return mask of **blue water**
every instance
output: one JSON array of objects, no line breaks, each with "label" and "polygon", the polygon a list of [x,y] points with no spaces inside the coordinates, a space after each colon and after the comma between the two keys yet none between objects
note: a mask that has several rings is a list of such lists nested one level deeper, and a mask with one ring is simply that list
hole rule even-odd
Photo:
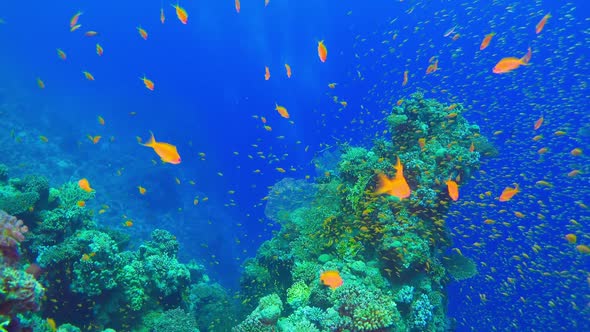
[{"label": "blue water", "polygon": [[[590,210],[577,202],[590,205],[590,133],[589,5],[584,1],[557,2],[543,1],[370,1],[272,1],[266,9],[261,1],[242,1],[241,12],[236,14],[233,1],[180,2],[189,14],[188,25],[181,25],[168,1],[37,1],[0,3],[0,45],[0,102],[19,102],[22,111],[1,115],[26,137],[23,145],[5,145],[8,152],[0,160],[23,166],[14,172],[49,174],[53,185],[88,176],[97,192],[92,209],[107,203],[112,209],[96,218],[101,224],[118,228],[129,217],[135,225],[125,230],[144,240],[155,227],[172,231],[181,242],[180,260],[195,258],[207,262],[213,278],[237,291],[241,265],[278,227],[264,216],[264,199],[270,186],[286,176],[301,178],[316,174],[311,160],[321,151],[342,141],[365,146],[385,128],[383,112],[416,90],[425,91],[426,96],[450,103],[462,102],[468,110],[464,116],[490,138],[499,151],[499,158],[484,160],[482,172],[461,189],[461,198],[446,221],[454,236],[454,246],[479,263],[479,276],[451,286],[449,309],[458,322],[457,330],[540,331],[557,330],[580,331],[590,329],[589,256],[580,254],[562,238],[566,233],[575,232],[580,243],[590,244]],[[137,144],[136,135],[147,141],[151,130],[159,140],[177,145],[183,163],[177,165],[161,165],[152,150]],[[531,64],[504,75],[492,74],[491,69],[502,57],[524,55],[529,46],[533,51]],[[525,188],[520,200],[501,207],[493,198],[515,182]],[[329,59],[323,64],[317,57],[317,42],[325,39]],[[80,9],[81,30],[69,32],[69,19]],[[542,32],[535,35],[534,25],[549,11],[552,15]],[[431,57],[437,56],[440,70],[426,76],[426,68]],[[496,33],[488,49],[478,51],[484,34]],[[274,109],[276,103],[287,107],[292,118],[282,119]],[[147,91],[140,79],[144,74],[155,82],[155,91]],[[536,133],[531,127],[542,114],[546,122]],[[141,39],[135,27],[142,25],[149,34],[148,40]],[[577,160],[568,153],[575,147],[585,150]],[[99,145],[89,141],[86,135],[102,135]],[[552,189],[534,185],[540,179],[552,183]],[[57,57],[57,47],[68,53],[66,62]],[[85,81],[82,70],[90,71],[97,80]],[[95,54],[97,41],[105,49],[102,58]],[[573,179],[564,175],[575,168],[582,173]],[[284,63],[290,64],[294,76],[286,78]],[[148,188],[148,196],[137,195],[138,185]],[[408,85],[401,85],[404,70],[410,72]],[[265,116],[272,131],[266,131],[259,117]],[[264,81],[264,66],[270,67],[271,79]],[[166,15],[165,25],[158,20],[162,5]],[[349,103],[345,108],[332,100],[334,96]],[[477,197],[488,190],[494,194],[488,200]],[[36,86],[38,76],[47,85],[44,90]],[[99,31],[96,37],[84,37],[87,30]],[[483,223],[487,218],[499,221],[494,227]],[[536,244],[544,249],[537,255],[530,249]],[[40,134],[49,138],[46,146],[37,139]],[[104,127],[96,122],[99,114],[107,121]],[[531,140],[537,133],[545,136],[539,143]],[[536,153],[542,146],[550,149],[544,156]],[[557,129],[567,133],[563,138],[553,135]],[[455,26],[455,32],[446,38],[443,33]],[[525,252],[531,259],[513,259]],[[523,212],[525,218],[514,217],[513,211]]]}]

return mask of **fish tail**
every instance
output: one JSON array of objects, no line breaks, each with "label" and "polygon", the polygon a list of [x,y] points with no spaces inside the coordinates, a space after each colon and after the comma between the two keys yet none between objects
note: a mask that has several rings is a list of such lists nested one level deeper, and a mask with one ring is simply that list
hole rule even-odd
[{"label": "fish tail", "polygon": [[156,142],[155,139],[154,135],[152,131],[150,131],[150,138],[147,143],[138,143],[144,146],[152,147]]},{"label": "fish tail", "polygon": [[527,52],[520,60],[523,65],[528,65],[529,62],[532,56],[532,51],[531,47],[529,47]]}]

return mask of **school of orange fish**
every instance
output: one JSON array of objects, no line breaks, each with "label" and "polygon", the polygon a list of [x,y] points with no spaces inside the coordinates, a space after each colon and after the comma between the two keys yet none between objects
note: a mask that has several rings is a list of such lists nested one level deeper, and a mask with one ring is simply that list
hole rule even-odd
[{"label": "school of orange fish", "polygon": [[[482,67],[478,72],[463,60],[453,63],[444,63],[440,54],[432,54],[422,62],[426,69],[420,73],[403,63],[391,71],[389,63],[397,63],[390,58],[413,37],[421,37],[421,25],[430,22],[418,22],[416,26],[397,27],[392,19],[390,30],[365,37],[358,36],[354,46],[359,59],[371,58],[376,54],[385,54],[369,67],[363,62],[353,72],[353,81],[365,81],[363,73],[378,69],[386,69],[382,78],[369,89],[366,97],[378,106],[371,107],[358,102],[357,112],[344,128],[353,131],[375,128],[375,137],[379,134],[380,119],[395,102],[399,105],[410,90],[399,91],[400,86],[405,89],[416,89],[418,81],[435,95],[476,106],[473,113],[494,124],[495,128],[484,128],[497,142],[521,153],[518,165],[505,165],[492,175],[482,170],[478,176],[484,179],[468,189],[476,199],[462,200],[457,183],[452,178],[446,181],[449,196],[461,207],[485,209],[492,212],[467,213],[455,209],[450,217],[453,232],[472,244],[463,248],[463,253],[484,256],[494,245],[494,259],[514,268],[501,273],[490,263],[481,260],[483,280],[489,284],[500,283],[503,287],[467,300],[486,309],[487,302],[501,303],[512,296],[550,281],[560,287],[542,296],[521,296],[518,304],[526,311],[547,310],[553,314],[559,310],[590,311],[590,275],[586,264],[590,250],[588,192],[578,192],[574,181],[587,181],[590,171],[585,149],[576,133],[576,123],[570,123],[557,112],[549,110],[551,103],[575,106],[584,87],[578,87],[569,92],[559,86],[564,80],[564,68],[559,68],[558,82],[551,83],[561,94],[536,98],[515,75],[511,85],[495,84],[492,91],[481,91],[470,101],[463,100],[460,92],[470,86],[469,80],[475,80],[487,75],[488,79],[513,75],[515,71],[534,70],[533,55],[544,45],[542,40],[514,54],[505,54],[491,60],[485,58],[497,42],[506,47],[508,31],[465,32],[457,23],[441,34],[453,59],[462,59],[467,51],[452,44],[468,37],[473,40],[476,63],[493,61],[495,65]],[[379,173],[379,185],[374,194],[388,194],[403,200],[412,194],[403,173],[403,167],[398,158],[394,179]],[[174,144],[158,142],[152,133],[147,143],[139,143],[154,150],[163,163],[179,164],[182,160]],[[557,18],[545,12],[537,17],[535,25],[520,23],[541,38],[553,20],[559,19],[561,24],[571,24],[571,13],[564,9]],[[504,117],[501,111],[504,107],[518,110],[519,130],[532,132],[529,142],[514,139],[509,126],[502,127]],[[448,83],[454,80],[453,71],[444,67],[459,66],[472,70],[465,77],[465,86],[452,89]],[[546,269],[543,262],[557,260],[565,255],[573,266],[559,271]],[[336,288],[343,283],[336,271],[325,271],[321,278],[326,285]],[[571,57],[581,46],[576,44],[569,49],[557,49],[550,63],[556,67],[556,59]],[[322,39],[312,49],[322,63],[327,62],[328,50]],[[189,25],[189,13],[177,3],[172,6],[179,21]],[[519,100],[507,107],[498,92],[514,91]],[[335,95],[330,97],[340,107],[334,118],[343,117],[348,102]],[[71,32],[81,29],[82,12],[77,12],[69,22]],[[544,178],[532,177],[525,169],[536,169],[554,167]],[[275,111],[284,119],[292,118],[286,107],[275,102]],[[419,2],[402,13],[411,17],[416,10],[426,10],[426,4]],[[140,79],[147,90],[156,91],[155,82],[144,75]],[[264,116],[255,115],[266,131],[272,131]],[[557,213],[547,205],[571,202]],[[139,37],[148,40],[149,34],[143,27],[137,26]],[[84,190],[93,191],[87,179],[81,179],[79,185]],[[56,52],[60,60],[67,61],[67,54],[59,47]],[[265,65],[263,80],[271,80],[271,69]],[[291,66],[285,63],[285,75],[291,79],[293,72]],[[538,240],[540,235],[554,234],[552,241]],[[91,81],[96,80],[90,72],[82,71],[84,78]],[[138,185],[139,195],[149,194],[149,189]],[[586,289],[586,294],[568,293],[571,289]],[[505,8],[508,16],[518,9],[509,5]],[[166,20],[164,7],[159,11],[162,25]],[[96,53],[101,57],[105,51],[97,42]],[[100,142],[101,136],[87,136],[95,144]],[[37,85],[44,90],[47,84],[37,77]],[[241,2],[235,0],[235,11],[240,14]],[[97,36],[97,31],[86,31],[85,37]],[[339,83],[328,83],[329,90],[335,90]],[[469,224],[453,225],[451,220],[460,220]],[[579,296],[589,305],[579,307]],[[328,121],[323,112],[318,123]],[[285,173],[285,168],[276,166],[276,172]],[[553,33],[559,33],[559,24],[555,23]],[[105,120],[99,116],[97,121],[104,126]],[[448,12],[441,11],[434,14],[445,16]],[[41,136],[41,141],[48,142],[48,137]],[[259,168],[253,173],[263,173]],[[505,303],[512,308],[515,303]],[[520,94],[517,89],[526,89]]]}]

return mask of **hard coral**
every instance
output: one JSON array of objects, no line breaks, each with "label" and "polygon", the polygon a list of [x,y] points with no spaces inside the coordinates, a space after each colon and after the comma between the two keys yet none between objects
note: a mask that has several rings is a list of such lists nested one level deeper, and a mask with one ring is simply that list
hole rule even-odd
[{"label": "hard coral", "polygon": [[13,247],[24,240],[24,235],[28,230],[27,226],[23,224],[22,220],[19,220],[15,217],[10,215],[4,211],[0,210],[0,247]]},{"label": "hard coral", "polygon": [[24,240],[24,235],[28,230],[27,226],[23,225],[23,222],[1,210],[0,211],[0,253],[4,258],[7,263],[14,263],[18,258],[18,250],[17,245]]},{"label": "hard coral", "polygon": [[6,315],[11,316],[29,311],[39,311],[44,291],[43,287],[38,283],[32,275],[4,264],[0,263],[0,295],[0,315]]},{"label": "hard coral", "polygon": [[153,332],[165,331],[170,332],[199,332],[195,318],[191,315],[180,308],[168,310],[160,314],[150,315],[147,318],[146,327],[148,331]]}]

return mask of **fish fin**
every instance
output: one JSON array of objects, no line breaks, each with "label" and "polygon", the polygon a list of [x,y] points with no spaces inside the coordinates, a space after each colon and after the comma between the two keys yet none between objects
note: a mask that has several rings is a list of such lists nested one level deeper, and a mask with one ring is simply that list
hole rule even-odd
[{"label": "fish fin", "polygon": [[401,161],[398,155],[397,157],[396,166],[395,164],[394,169],[396,169],[396,171],[403,171],[403,166],[401,165]]},{"label": "fish fin", "polygon": [[379,172],[378,177],[378,184],[376,189],[374,192],[375,195],[380,195],[388,192],[389,191],[388,184],[392,181],[384,174]]}]

